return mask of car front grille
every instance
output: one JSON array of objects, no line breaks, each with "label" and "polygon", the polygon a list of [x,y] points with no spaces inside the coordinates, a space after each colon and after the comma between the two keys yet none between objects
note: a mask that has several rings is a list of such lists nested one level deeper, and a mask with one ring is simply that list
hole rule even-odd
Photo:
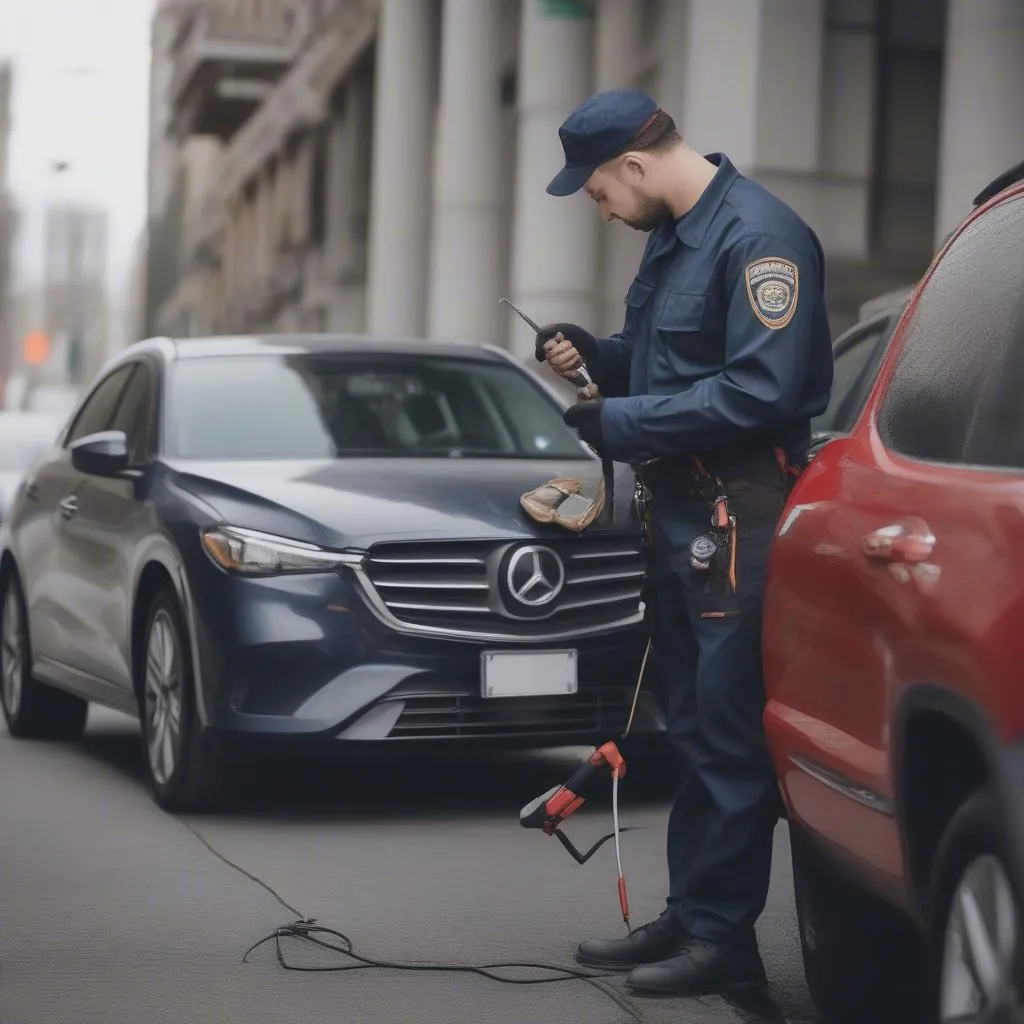
[{"label": "car front grille", "polygon": [[[596,632],[638,621],[644,561],[639,541],[626,537],[573,537],[549,541],[416,543],[379,545],[370,550],[362,568],[362,581],[374,605],[398,623],[415,631],[525,640]],[[555,598],[542,608],[526,608],[510,597],[505,568],[519,548],[537,546],[555,554],[564,572],[564,583]],[[551,554],[545,554],[546,566],[552,568]]]},{"label": "car front grille", "polygon": [[388,739],[442,739],[452,737],[478,737],[529,738],[588,736],[595,734],[617,735],[625,729],[633,692],[622,688],[605,688],[582,691],[572,696],[540,697],[489,700],[479,697],[452,695],[420,696],[404,699],[404,709],[389,734]]}]

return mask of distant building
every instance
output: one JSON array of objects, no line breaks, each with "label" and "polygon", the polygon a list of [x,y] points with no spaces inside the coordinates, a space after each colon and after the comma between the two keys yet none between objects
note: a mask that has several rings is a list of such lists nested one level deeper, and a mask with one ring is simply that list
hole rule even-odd
[{"label": "distant building", "polygon": [[201,137],[205,159],[179,174],[177,200],[157,213],[164,234],[151,241],[151,264],[162,267],[161,290],[151,306],[153,329],[189,334],[241,330],[345,330],[471,338],[505,345],[528,358],[531,334],[496,305],[507,294],[539,321],[574,320],[603,332],[621,327],[623,299],[645,238],[619,225],[603,225],[585,196],[556,201],[544,189],[562,160],[556,129],[572,107],[592,90],[625,85],[644,87],[675,117],[685,138],[701,151],[725,151],[739,167],[791,203],[814,226],[826,248],[834,331],[847,327],[864,301],[915,280],[980,187],[1024,155],[1024,4],[1019,0],[374,0],[225,0],[176,6],[175,34],[160,28],[162,100],[152,153],[181,153]]},{"label": "distant building", "polygon": [[91,379],[106,357],[108,316],[105,284],[107,247],[107,213],[103,210],[77,204],[52,204],[46,209],[44,245],[44,329],[53,341],[53,358],[47,372],[63,383],[81,385]]},{"label": "distant building", "polygon": [[150,333],[146,320],[146,281],[148,244],[149,238],[147,229],[143,228],[139,233],[125,279],[122,284],[122,290],[120,300],[121,320],[119,336],[112,344],[111,351],[120,345],[130,344],[143,338]]},{"label": "distant building", "polygon": [[0,63],[0,396],[12,370],[13,350],[15,343],[12,286],[12,272],[14,245],[17,229],[17,213],[7,183],[8,149],[11,129],[10,102],[12,82],[12,71],[10,63]]}]

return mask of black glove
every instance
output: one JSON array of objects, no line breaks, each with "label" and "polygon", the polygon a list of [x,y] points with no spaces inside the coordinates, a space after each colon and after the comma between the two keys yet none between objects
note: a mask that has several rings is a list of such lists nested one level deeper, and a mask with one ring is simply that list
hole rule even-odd
[{"label": "black glove", "polygon": [[542,362],[546,361],[544,346],[555,334],[560,333],[571,343],[592,372],[598,357],[598,346],[595,337],[583,328],[571,323],[556,323],[543,326],[536,336],[535,347],[535,354],[537,361]]},{"label": "black glove", "polygon": [[601,423],[601,411],[604,401],[603,397],[590,400],[579,402],[565,410],[563,414],[563,421],[569,426],[576,429],[582,441],[602,455],[604,447],[604,438]]}]

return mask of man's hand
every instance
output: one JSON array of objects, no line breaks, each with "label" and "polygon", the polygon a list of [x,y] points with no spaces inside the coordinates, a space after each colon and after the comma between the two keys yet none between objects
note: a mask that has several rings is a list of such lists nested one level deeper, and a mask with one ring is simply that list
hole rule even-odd
[{"label": "man's hand", "polygon": [[604,438],[601,423],[601,411],[604,401],[603,397],[591,400],[579,402],[565,410],[563,414],[563,421],[569,426],[576,429],[582,441],[601,454],[604,448]]},{"label": "man's hand", "polygon": [[538,361],[547,361],[552,370],[567,379],[583,362],[587,363],[591,371],[598,358],[598,346],[595,338],[583,328],[571,323],[558,323],[542,327],[536,337],[535,354]]}]

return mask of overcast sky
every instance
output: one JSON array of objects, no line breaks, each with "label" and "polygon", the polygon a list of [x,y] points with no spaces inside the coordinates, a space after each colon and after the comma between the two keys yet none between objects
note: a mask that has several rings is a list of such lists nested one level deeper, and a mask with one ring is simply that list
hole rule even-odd
[{"label": "overcast sky", "polygon": [[[149,26],[155,0],[0,0],[0,59],[14,60],[13,131],[8,166],[9,184],[26,218],[17,249],[17,281],[24,283],[40,274],[42,261],[41,214],[47,202],[58,198],[92,202],[108,210],[108,280],[115,302],[119,302],[138,235],[144,222],[148,94]],[[72,166],[60,176],[53,173],[51,164],[64,159]]]}]

